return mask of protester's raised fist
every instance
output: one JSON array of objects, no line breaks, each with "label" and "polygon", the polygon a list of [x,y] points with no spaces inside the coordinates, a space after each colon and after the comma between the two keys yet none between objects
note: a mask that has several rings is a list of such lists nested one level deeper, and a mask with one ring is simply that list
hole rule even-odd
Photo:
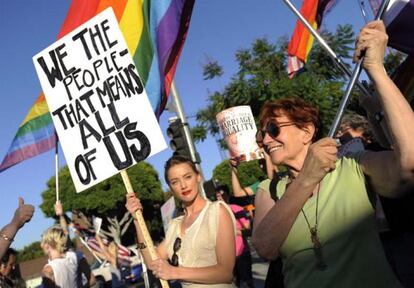
[{"label": "protester's raised fist", "polygon": [[357,38],[355,51],[353,61],[356,62],[360,60],[363,55],[364,57],[364,67],[368,72],[373,73],[379,71],[380,73],[384,73],[383,62],[386,48],[388,40],[385,27],[383,22],[379,20],[368,23],[360,32]]},{"label": "protester's raised fist", "polygon": [[18,207],[15,212],[12,222],[15,225],[19,228],[21,228],[25,223],[30,221],[34,213],[34,206],[25,204],[23,198],[19,197],[19,203]]}]

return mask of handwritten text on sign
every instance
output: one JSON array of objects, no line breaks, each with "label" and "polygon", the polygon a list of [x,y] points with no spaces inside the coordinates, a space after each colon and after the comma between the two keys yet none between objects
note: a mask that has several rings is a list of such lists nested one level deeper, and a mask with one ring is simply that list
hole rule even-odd
[{"label": "handwritten text on sign", "polygon": [[165,142],[137,71],[119,27],[112,8],[108,8],[49,47],[33,57],[35,65],[72,177],[78,192],[88,188],[130,166],[166,148]]}]

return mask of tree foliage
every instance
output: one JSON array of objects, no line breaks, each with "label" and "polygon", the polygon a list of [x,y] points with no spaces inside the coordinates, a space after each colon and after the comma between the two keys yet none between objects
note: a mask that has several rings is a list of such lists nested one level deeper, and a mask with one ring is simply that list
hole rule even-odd
[{"label": "tree foliage", "polygon": [[[60,197],[64,211],[70,211],[73,209],[77,209],[89,214],[101,215],[115,208],[117,202],[125,202],[125,197],[126,191],[121,176],[118,174],[92,187],[81,193],[76,193],[67,165],[59,170],[59,181]],[[138,196],[142,200],[159,201],[163,201],[163,193],[157,172],[149,163],[141,162],[127,169],[131,183]],[[40,207],[47,217],[54,217],[54,207],[56,191],[55,190],[55,177],[51,177],[47,184],[47,190],[42,193],[43,202]]]},{"label": "tree foliage", "polygon": [[40,241],[37,241],[30,244],[25,246],[25,247],[18,251],[18,261],[19,263],[38,258],[44,256],[44,252],[43,251],[40,244]]},{"label": "tree foliage", "polygon": [[388,54],[384,62],[384,66],[386,70],[390,75],[394,73],[397,69],[400,64],[404,61],[406,56],[402,53],[396,50]]},{"label": "tree foliage", "polygon": [[[124,230],[122,225],[130,224],[126,222],[121,222],[127,212],[125,206],[125,198],[126,190],[120,175],[116,175],[92,187],[81,193],[76,193],[67,165],[59,171],[59,181],[60,199],[62,203],[64,211],[80,210],[87,216],[95,216],[102,217],[113,233],[119,233]],[[164,201],[164,195],[158,175],[157,171],[149,164],[144,162],[141,162],[127,169],[131,184],[142,202],[144,207],[144,216],[148,221],[148,228],[154,233],[162,233],[162,224],[159,215],[159,207]],[[54,207],[56,191],[55,186],[55,177],[52,177],[47,183],[47,188],[42,194],[43,201],[40,207],[47,217],[55,217]],[[121,235],[113,235],[115,238]]]},{"label": "tree foliage", "polygon": [[212,60],[210,60],[203,68],[203,76],[204,80],[207,80],[212,79],[216,77],[220,77],[223,73],[223,69],[222,68],[219,64],[218,61]]},{"label": "tree foliage", "polygon": [[[198,133],[193,136],[204,135],[199,131],[203,128],[215,136],[219,131],[215,117],[218,112],[230,107],[240,105],[249,105],[255,117],[257,117],[262,106],[266,101],[289,96],[294,96],[304,98],[320,108],[324,125],[327,129],[333,119],[343,93],[344,76],[326,52],[319,45],[315,45],[306,64],[307,70],[291,79],[289,79],[286,72],[287,54],[287,38],[280,38],[274,45],[266,39],[258,39],[254,41],[249,49],[238,50],[235,55],[239,68],[222,91],[216,91],[208,95],[209,103],[207,107],[197,111]],[[354,41],[354,34],[351,25],[339,25],[334,33],[323,31],[322,35],[327,42],[338,54],[343,59],[350,59]],[[221,76],[223,73],[209,73],[222,70],[218,62],[206,64],[203,74],[206,80]],[[214,71],[210,66],[217,67]],[[202,136],[196,140],[202,140]]]},{"label": "tree foliage", "polygon": [[[230,107],[241,105],[249,105],[256,120],[262,106],[266,101],[288,97],[300,97],[312,103],[319,108],[322,118],[324,133],[328,132],[337,111],[347,83],[349,79],[334,62],[320,44],[316,40],[303,72],[289,80],[286,70],[287,56],[287,39],[282,37],[274,44],[265,39],[258,39],[253,42],[250,48],[239,50],[234,54],[239,67],[222,91],[215,91],[208,96],[208,106],[198,111],[196,117],[198,123],[193,134],[195,141],[203,141],[208,133],[215,135],[219,133],[219,128],[216,121],[216,114]],[[336,54],[350,70],[349,63],[353,53],[355,37],[351,24],[338,25],[335,32],[321,31],[321,36]],[[404,59],[404,55],[395,51],[386,56],[384,63],[385,68],[389,74],[393,73]],[[212,60],[204,66],[203,77],[207,80],[223,76],[223,70],[217,61]],[[355,86],[348,105],[348,110],[364,114],[358,104],[358,90]]]},{"label": "tree foliage", "polygon": [[[262,180],[266,178],[266,176],[259,166],[258,160],[255,160],[247,162],[243,162],[239,165],[237,170],[238,172],[238,176],[240,183],[242,187],[246,187],[258,181],[258,180]],[[224,160],[214,168],[213,173],[213,179],[218,180],[219,183],[223,185],[227,185],[232,193],[231,173],[231,169],[228,160]]]}]

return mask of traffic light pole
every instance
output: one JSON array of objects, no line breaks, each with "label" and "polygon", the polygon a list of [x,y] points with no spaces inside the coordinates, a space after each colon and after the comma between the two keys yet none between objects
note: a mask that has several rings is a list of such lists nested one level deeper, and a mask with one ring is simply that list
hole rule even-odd
[{"label": "traffic light pole", "polygon": [[[187,123],[187,118],[184,112],[180,98],[174,81],[172,81],[171,90],[172,97],[173,101],[174,109],[178,117],[181,121],[184,127],[184,131],[186,142],[187,140],[189,150],[191,155],[191,160],[195,163],[198,170],[202,178],[203,183],[204,181],[204,175],[200,164],[198,160],[197,154],[192,137],[188,122]],[[206,198],[206,196],[203,185],[200,185],[201,193],[204,198]]]}]

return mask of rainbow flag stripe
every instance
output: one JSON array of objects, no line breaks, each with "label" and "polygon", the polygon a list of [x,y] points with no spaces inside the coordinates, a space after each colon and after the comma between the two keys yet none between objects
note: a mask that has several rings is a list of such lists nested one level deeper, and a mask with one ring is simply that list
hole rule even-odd
[{"label": "rainbow flag stripe", "polygon": [[[66,18],[58,35],[57,39],[62,37],[97,14],[109,7],[113,8],[128,47],[146,89],[150,102],[157,117],[159,117],[165,108],[178,61],[185,41],[195,0],[78,0],[73,0]],[[43,92],[38,98],[19,128],[5,157],[0,165],[0,172],[22,161],[40,154],[51,149],[55,146],[56,137],[53,124]]]},{"label": "rainbow flag stripe", "polygon": [[[288,62],[287,69],[289,77],[291,78],[304,67],[313,44],[314,38],[298,19],[288,47]],[[332,7],[336,4],[336,0],[304,0],[301,9],[301,13],[303,16],[316,31],[321,25],[324,15],[329,12]]]}]

